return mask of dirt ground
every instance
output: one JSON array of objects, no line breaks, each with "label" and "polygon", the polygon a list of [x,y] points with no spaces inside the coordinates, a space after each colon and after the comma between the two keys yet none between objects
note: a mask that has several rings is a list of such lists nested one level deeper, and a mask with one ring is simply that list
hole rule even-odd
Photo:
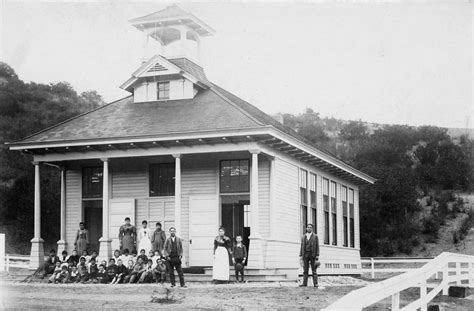
[{"label": "dirt ground", "polygon": [[72,310],[119,309],[132,309],[136,310],[157,308],[162,309],[185,310],[193,309],[198,310],[262,310],[277,309],[286,310],[290,309],[317,310],[327,306],[336,299],[361,286],[338,286],[315,289],[314,287],[300,288],[295,285],[261,284],[228,284],[224,285],[198,284],[192,284],[187,288],[183,289],[179,288],[171,289],[167,285],[163,286],[151,284],[135,285],[65,284],[67,285],[14,283],[0,285],[0,309],[68,309]]}]

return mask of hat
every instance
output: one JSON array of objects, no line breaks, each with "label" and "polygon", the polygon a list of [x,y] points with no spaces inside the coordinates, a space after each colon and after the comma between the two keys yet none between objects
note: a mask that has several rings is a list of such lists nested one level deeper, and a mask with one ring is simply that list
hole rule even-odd
[{"label": "hat", "polygon": [[235,266],[235,270],[238,271],[242,271],[244,267],[245,266],[241,263],[236,263]]}]

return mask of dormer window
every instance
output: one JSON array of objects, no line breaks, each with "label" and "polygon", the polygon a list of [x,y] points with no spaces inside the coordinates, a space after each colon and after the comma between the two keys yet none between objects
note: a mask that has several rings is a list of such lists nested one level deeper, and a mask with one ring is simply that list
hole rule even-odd
[{"label": "dormer window", "polygon": [[162,100],[169,99],[170,82],[169,81],[167,82],[158,82],[157,93],[157,98],[158,100]]}]

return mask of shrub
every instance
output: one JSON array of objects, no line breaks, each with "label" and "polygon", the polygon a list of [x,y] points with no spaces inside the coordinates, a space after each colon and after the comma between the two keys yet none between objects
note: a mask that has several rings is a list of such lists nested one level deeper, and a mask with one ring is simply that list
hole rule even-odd
[{"label": "shrub", "polygon": [[423,220],[423,233],[427,234],[435,239],[439,238],[438,237],[438,233],[440,228],[440,222],[435,215],[424,219]]}]

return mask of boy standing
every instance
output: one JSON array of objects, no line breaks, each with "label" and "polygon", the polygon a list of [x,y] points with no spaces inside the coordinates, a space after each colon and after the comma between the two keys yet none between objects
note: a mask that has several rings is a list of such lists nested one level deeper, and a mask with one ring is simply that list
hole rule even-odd
[{"label": "boy standing", "polygon": [[236,238],[237,243],[234,247],[233,252],[233,260],[235,272],[236,281],[239,282],[239,277],[238,279],[239,273],[241,276],[241,282],[244,282],[244,266],[247,256],[247,251],[246,247],[242,242],[242,238],[239,234]]}]

